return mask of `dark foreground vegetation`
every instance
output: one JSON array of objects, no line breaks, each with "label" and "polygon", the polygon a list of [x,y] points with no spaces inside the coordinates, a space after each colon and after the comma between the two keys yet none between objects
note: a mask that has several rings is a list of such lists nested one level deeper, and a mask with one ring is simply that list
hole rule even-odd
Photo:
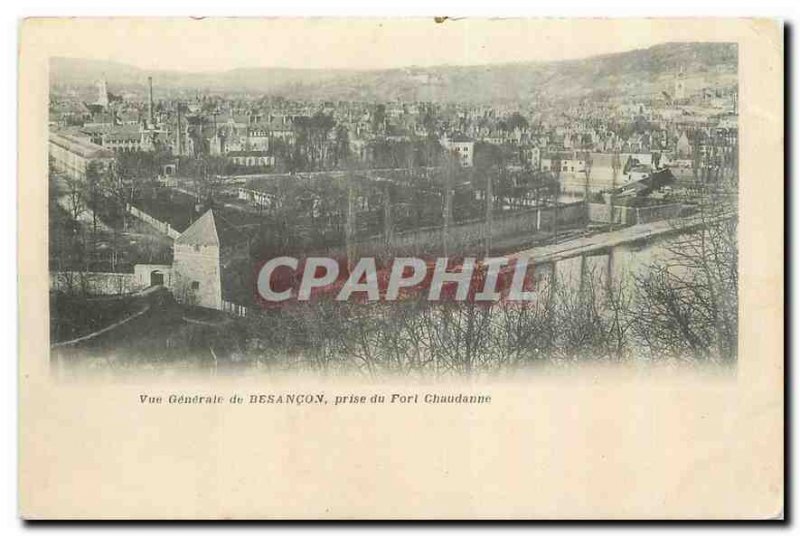
[{"label": "dark foreground vegetation", "polygon": [[[202,318],[169,298],[161,301],[151,312],[109,334],[78,347],[56,352],[63,362],[89,363],[114,369],[147,368],[183,368],[221,370],[314,371],[325,373],[456,375],[512,370],[543,364],[565,365],[590,361],[670,360],[694,362],[735,363],[738,334],[736,220],[729,217],[660,244],[661,257],[636,272],[617,272],[611,279],[597,267],[566,277],[538,281],[538,299],[530,302],[471,303],[467,302],[433,303],[417,298],[388,303],[341,303],[330,300],[306,303],[221,321],[219,313]],[[60,319],[67,302],[57,302],[53,318]],[[102,318],[102,307],[95,307],[92,312]]]}]

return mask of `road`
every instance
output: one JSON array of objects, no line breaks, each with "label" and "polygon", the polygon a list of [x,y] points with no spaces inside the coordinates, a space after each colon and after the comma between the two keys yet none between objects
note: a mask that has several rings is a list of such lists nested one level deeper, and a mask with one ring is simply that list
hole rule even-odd
[{"label": "road", "polygon": [[131,315],[127,321],[118,323],[109,329],[71,344],[52,346],[51,351],[51,362],[58,367],[87,367],[93,370],[98,368],[115,369],[124,373],[130,367],[140,367],[139,370],[159,370],[163,367],[179,369],[195,368],[199,366],[213,369],[238,366],[231,359],[231,354],[238,350],[243,340],[243,335],[230,325],[210,326],[205,324],[199,325],[185,321],[186,308],[176,303],[166,292],[160,288],[140,297],[145,305],[140,314]]}]

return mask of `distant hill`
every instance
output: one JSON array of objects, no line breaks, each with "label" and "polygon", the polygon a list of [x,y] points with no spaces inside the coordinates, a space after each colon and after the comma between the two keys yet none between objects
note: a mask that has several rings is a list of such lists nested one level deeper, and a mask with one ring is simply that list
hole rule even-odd
[{"label": "distant hill", "polygon": [[640,96],[672,91],[674,76],[682,70],[689,92],[701,86],[720,87],[736,85],[738,56],[736,43],[666,43],[643,49],[576,60],[503,64],[479,66],[449,66],[362,71],[352,70],[315,70],[268,68],[250,68],[211,73],[186,73],[175,71],[147,71],[121,63],[67,58],[51,58],[51,83],[76,85],[93,84],[104,75],[112,91],[144,88],[147,76],[153,76],[155,87],[165,89],[189,89],[257,93],[304,99],[387,101],[399,99],[450,102],[481,102],[526,101],[538,96],[548,99],[606,95],[622,98]]}]

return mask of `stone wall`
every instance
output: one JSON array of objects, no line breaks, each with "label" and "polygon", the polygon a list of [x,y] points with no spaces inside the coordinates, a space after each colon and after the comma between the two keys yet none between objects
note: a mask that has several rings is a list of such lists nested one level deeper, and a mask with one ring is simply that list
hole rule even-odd
[{"label": "stone wall", "polygon": [[136,264],[134,267],[134,274],[135,284],[144,288],[151,286],[152,276],[154,272],[161,275],[163,279],[163,285],[168,288],[172,288],[172,265]]},{"label": "stone wall", "polygon": [[[609,223],[610,215],[609,205],[606,203],[590,203],[588,212],[590,221],[596,223]],[[628,225],[636,224],[636,216],[635,212],[632,208],[618,205],[613,207],[613,221],[615,224]]]},{"label": "stone wall", "polygon": [[168,223],[160,221],[143,211],[132,205],[128,204],[127,209],[129,213],[144,222],[148,224],[163,234],[164,234],[173,239],[175,239],[181,234]]},{"label": "stone wall", "polygon": [[[412,230],[393,234],[390,245],[384,236],[380,235],[357,243],[354,247],[356,256],[372,256],[390,253],[395,256],[404,255],[432,255],[441,253],[443,241],[443,227],[439,226]],[[552,228],[555,211],[554,207],[542,207],[494,217],[492,228],[492,239],[496,240],[504,238],[530,235],[539,231],[548,231]],[[448,254],[458,254],[482,246],[486,237],[487,228],[484,218],[452,225],[448,230]],[[559,225],[565,226],[586,221],[587,215],[586,203],[580,202],[559,205],[558,214]],[[344,250],[329,251],[330,256],[344,255]]]},{"label": "stone wall", "polygon": [[[633,225],[646,223],[679,217],[684,210],[684,206],[680,204],[667,204],[647,207],[629,207],[616,205],[613,212],[614,216],[614,223],[626,225]],[[599,223],[608,223],[610,214],[608,204],[604,203],[589,203],[589,221]]]},{"label": "stone wall", "polygon": [[199,246],[176,244],[174,248],[174,256],[171,283],[174,296],[179,302],[218,310],[222,308],[221,283],[219,248],[214,246]]},{"label": "stone wall", "polygon": [[50,272],[50,290],[71,293],[78,293],[90,295],[110,295],[127,294],[141,290],[147,286],[137,283],[134,273],[79,272]]},{"label": "stone wall", "polygon": [[639,224],[679,217],[683,212],[685,207],[680,204],[669,204],[650,207],[641,207],[636,209],[637,221]]},{"label": "stone wall", "polygon": [[[570,194],[577,193],[583,195],[586,190],[586,178],[583,172],[562,172],[559,179],[562,193]],[[589,189],[590,193],[595,193],[612,188],[613,182],[613,173],[601,173],[601,170],[593,170],[589,179]]]}]

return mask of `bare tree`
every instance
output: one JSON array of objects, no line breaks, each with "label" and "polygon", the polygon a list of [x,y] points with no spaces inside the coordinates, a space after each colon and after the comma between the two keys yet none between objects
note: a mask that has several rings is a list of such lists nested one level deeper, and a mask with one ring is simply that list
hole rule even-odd
[{"label": "bare tree", "polygon": [[66,206],[72,222],[77,226],[81,217],[88,209],[86,189],[82,181],[74,178],[65,178],[66,186]]},{"label": "bare tree", "polygon": [[119,211],[122,223],[122,231],[127,230],[128,224],[127,214],[128,212],[128,205],[132,203],[136,190],[136,182],[132,178],[125,176],[126,171],[120,166],[113,166],[110,171],[104,177],[100,185],[104,191],[116,204]]},{"label": "bare tree", "polygon": [[669,260],[659,265],[652,266],[648,273],[636,278],[637,298],[635,333],[652,352],[687,359],[707,358],[716,361],[730,361],[736,359],[738,338],[738,266],[737,221],[730,208],[723,203],[710,199],[701,208],[698,215],[699,225],[692,230],[679,236],[668,245]]}]

